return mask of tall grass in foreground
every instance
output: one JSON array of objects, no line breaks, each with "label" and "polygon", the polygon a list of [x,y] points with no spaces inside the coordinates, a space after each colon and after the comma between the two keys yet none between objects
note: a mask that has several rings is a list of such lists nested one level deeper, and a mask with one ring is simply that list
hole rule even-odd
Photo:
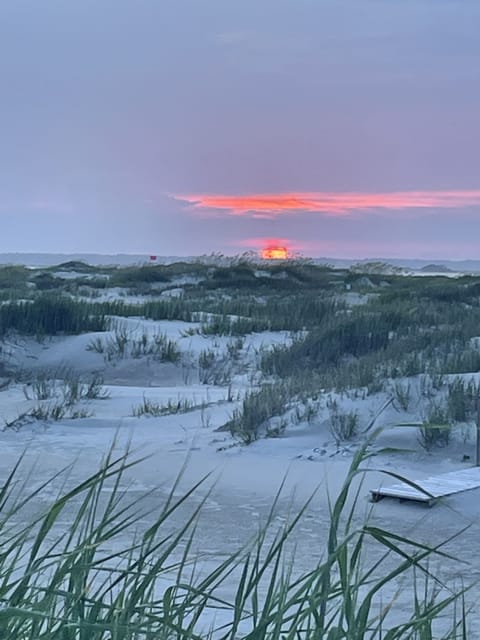
[{"label": "tall grass in foreground", "polygon": [[[135,464],[127,454],[118,457],[111,451],[98,471],[73,489],[65,490],[44,514],[25,523],[25,515],[55,479],[26,495],[16,488],[17,464],[0,492],[0,638],[7,640],[135,640],[220,638],[361,640],[442,639],[467,638],[467,631],[462,606],[462,594],[450,593],[431,572],[428,565],[434,556],[447,557],[440,546],[433,547],[410,540],[367,523],[356,527],[354,513],[359,499],[355,483],[369,454],[364,447],[355,457],[342,489],[330,510],[330,523],[323,559],[303,575],[297,576],[286,547],[309,502],[283,528],[273,532],[276,501],[264,528],[249,546],[217,561],[217,565],[204,576],[197,573],[193,550],[195,531],[204,500],[185,516],[185,507],[207,478],[201,480],[178,498],[178,481],[154,514],[148,514],[137,499],[129,502],[122,490],[125,472]],[[394,621],[389,617],[395,609],[397,591],[406,589],[405,579],[411,579],[412,610],[397,613]],[[148,516],[151,521],[146,530],[126,541],[138,522]],[[365,544],[376,545],[370,563],[363,555]],[[234,597],[225,598],[223,586],[234,584]]]}]

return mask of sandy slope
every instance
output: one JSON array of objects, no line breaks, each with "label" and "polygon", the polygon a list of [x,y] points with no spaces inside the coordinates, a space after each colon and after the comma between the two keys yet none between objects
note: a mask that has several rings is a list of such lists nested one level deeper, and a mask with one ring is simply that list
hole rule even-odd
[{"label": "sandy slope", "polygon": [[[262,439],[248,447],[239,447],[228,434],[216,430],[228,419],[249,383],[249,375],[237,375],[230,388],[199,384],[195,374],[186,382],[182,366],[155,362],[147,359],[127,360],[106,364],[102,355],[85,349],[94,334],[45,341],[20,340],[9,344],[9,363],[20,369],[54,369],[68,365],[83,373],[103,370],[110,398],[83,403],[93,415],[86,419],[27,424],[17,431],[10,429],[1,432],[0,477],[4,478],[20,454],[25,451],[24,474],[35,462],[34,482],[39,483],[67,464],[75,462],[70,481],[78,480],[93,470],[115,438],[120,451],[128,444],[138,455],[148,454],[148,459],[129,471],[129,492],[134,497],[156,487],[148,505],[156,512],[163,496],[188,458],[180,491],[213,470],[214,489],[208,500],[197,538],[198,548],[217,558],[244,542],[266,516],[282,480],[288,477],[276,516],[279,524],[286,519],[290,502],[298,509],[316,488],[320,488],[296,535],[298,571],[307,570],[323,553],[328,522],[328,495],[335,496],[349,467],[355,446],[338,451],[327,428],[324,410],[312,422],[289,426],[283,438]],[[360,492],[358,524],[369,514],[373,522],[432,544],[448,538],[467,524],[470,528],[447,546],[467,564],[445,561],[437,568],[447,584],[452,585],[462,579],[468,583],[480,579],[480,490],[453,496],[429,510],[417,505],[385,500],[373,506],[368,502],[369,490],[388,480],[376,472],[368,473]],[[374,447],[400,447],[406,452],[381,454],[370,463],[375,469],[388,469],[415,479],[464,467],[463,455],[473,456],[473,441],[464,443],[460,435],[449,448],[428,454],[419,447],[415,429],[392,426],[401,420],[419,418],[414,414],[401,416],[390,406],[377,421],[386,428]],[[184,335],[185,323],[157,323],[132,319],[125,322],[131,332],[160,330],[180,342],[182,351],[198,358],[199,352],[208,346],[219,351],[226,349],[227,339]],[[132,407],[141,403],[144,396],[161,404],[189,399],[202,407],[188,412],[158,417],[132,418]],[[0,392],[1,417],[10,420],[34,404],[25,398],[23,384],[19,382]],[[253,369],[255,355],[262,346],[287,340],[286,334],[265,334],[248,337],[243,348],[245,370]],[[365,398],[338,398],[347,407],[357,407],[364,426],[384,403],[386,396]],[[412,605],[409,590],[401,590],[397,597],[396,611],[406,610]],[[480,622],[472,617],[471,638],[480,637]],[[478,584],[468,597],[473,603],[480,595]],[[385,559],[385,570],[392,565],[393,559]]]}]

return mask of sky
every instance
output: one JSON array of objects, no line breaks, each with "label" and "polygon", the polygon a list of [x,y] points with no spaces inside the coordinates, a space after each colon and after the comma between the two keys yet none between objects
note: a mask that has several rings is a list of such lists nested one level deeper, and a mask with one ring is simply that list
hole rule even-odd
[{"label": "sky", "polygon": [[480,248],[480,1],[472,0],[155,0],[0,0],[0,252],[58,252],[139,253],[165,255],[235,254],[277,243],[303,255],[355,258],[397,258],[452,259],[479,258]]}]

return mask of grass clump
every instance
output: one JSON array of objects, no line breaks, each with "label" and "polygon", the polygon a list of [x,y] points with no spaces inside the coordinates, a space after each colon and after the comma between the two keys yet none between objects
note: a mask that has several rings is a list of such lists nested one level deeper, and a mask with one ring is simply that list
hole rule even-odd
[{"label": "grass clump", "polygon": [[[357,453],[337,498],[331,505],[323,556],[304,573],[295,574],[288,547],[311,502],[307,502],[283,527],[273,529],[280,496],[275,499],[265,525],[245,549],[230,551],[201,576],[195,572],[194,535],[206,499],[196,497],[206,477],[178,496],[178,480],[153,514],[144,500],[123,495],[124,475],[137,463],[128,456],[109,452],[99,470],[77,485],[63,490],[40,516],[31,516],[30,506],[55,486],[55,477],[34,491],[19,494],[15,486],[20,464],[15,466],[1,489],[0,554],[0,637],[10,640],[151,640],[219,638],[225,640],[261,638],[265,640],[297,639],[394,640],[467,640],[468,631],[463,594],[448,590],[432,572],[433,560],[456,561],[437,545],[429,545],[363,522],[357,525],[355,514],[359,501],[356,487],[368,454],[365,447]],[[391,620],[400,583],[404,592],[410,585],[412,605]],[[190,501],[192,509],[184,515]]]},{"label": "grass clump", "polygon": [[275,417],[281,417],[285,412],[287,408],[287,404],[291,399],[291,394],[284,384],[279,383],[274,385],[266,384],[256,391],[247,392],[239,409],[234,410],[232,417],[221,429],[228,431],[235,437],[245,444],[250,444],[259,438],[262,434],[268,432],[268,422]]},{"label": "grass clump", "polygon": [[163,405],[160,404],[149,399],[144,396],[141,404],[133,407],[132,412],[132,417],[151,416],[156,417],[160,416],[165,415]]},{"label": "grass clump", "polygon": [[162,404],[151,400],[144,396],[141,404],[133,407],[132,412],[133,417],[149,416],[158,417],[168,415],[172,415],[192,411],[198,408],[204,408],[206,404],[197,405],[191,400],[187,398],[179,399],[176,401],[169,399],[167,403]]},{"label": "grass clump", "polygon": [[479,387],[473,379],[467,381],[462,378],[458,377],[447,384],[447,409],[449,417],[453,422],[466,422],[472,419],[476,412],[479,395]]},{"label": "grass clump", "polygon": [[57,402],[52,404],[40,404],[29,411],[27,415],[37,420],[44,421],[58,421],[64,419],[76,419],[90,417],[92,414],[87,408],[73,408],[72,405],[64,402]]},{"label": "grass clump", "polygon": [[38,371],[23,387],[24,394],[27,400],[37,400],[42,401],[54,398],[61,399],[64,405],[70,406],[82,400],[107,399],[110,393],[104,388],[104,380],[102,375],[97,373],[90,376],[83,376],[71,370],[60,370],[54,371]]},{"label": "grass clump", "polygon": [[357,412],[355,411],[346,412],[341,410],[336,400],[333,400],[326,403],[329,411],[329,430],[334,439],[337,446],[343,443],[350,442],[358,436],[359,432],[359,417]]},{"label": "grass clump", "polygon": [[69,405],[62,401],[54,401],[40,403],[28,410],[21,413],[13,419],[4,421],[4,428],[19,431],[22,427],[35,421],[46,422],[65,420],[73,420],[91,417],[92,413],[86,408]]},{"label": "grass clump", "polygon": [[403,382],[398,380],[394,380],[392,384],[391,390],[393,399],[393,406],[399,411],[408,412],[410,407],[411,399],[411,386],[409,382]]},{"label": "grass clump", "polygon": [[4,301],[17,300],[21,298],[28,298],[30,294],[28,283],[29,271],[26,267],[14,265],[7,265],[3,266],[0,266],[0,301]]},{"label": "grass clump", "polygon": [[176,364],[181,360],[181,352],[176,341],[168,338],[165,333],[158,332],[152,335],[144,332],[141,336],[136,337],[124,327],[120,326],[115,329],[109,337],[105,338],[98,336],[92,339],[88,344],[86,349],[103,355],[107,362],[129,358],[137,359],[147,357],[160,362],[168,362]]},{"label": "grass clump", "polygon": [[89,306],[60,295],[50,295],[44,294],[32,301],[7,303],[0,306],[0,336],[4,335],[9,331],[15,331],[23,335],[44,336],[62,334],[76,334],[93,331],[106,331],[107,323],[104,316],[95,314]]},{"label": "grass clump", "polygon": [[251,333],[267,331],[271,329],[271,323],[267,320],[263,320],[243,317],[215,316],[202,323],[199,332],[201,335],[240,336],[244,336]]},{"label": "grass clump", "polygon": [[168,283],[170,279],[166,272],[166,267],[162,265],[148,265],[137,267],[125,267],[114,270],[111,275],[110,282],[110,286],[121,287],[128,287],[131,289],[137,290],[142,293],[146,290],[143,285],[150,285],[153,283]]},{"label": "grass clump", "polygon": [[234,365],[238,358],[231,356],[227,353],[226,355],[219,354],[215,349],[206,349],[201,351],[198,357],[198,365],[199,379],[201,384],[223,385],[230,384],[234,370]]},{"label": "grass clump", "polygon": [[80,406],[90,401],[109,398],[109,390],[104,388],[102,375],[96,374],[85,377],[68,370],[58,370],[56,371],[40,371],[27,381],[23,388],[25,398],[30,401],[36,401],[36,404],[13,419],[5,422],[5,427],[17,430],[29,423],[37,420],[44,422],[85,418],[93,415],[87,406]]},{"label": "grass clump", "polygon": [[426,451],[430,451],[435,448],[440,447],[444,447],[448,445],[450,441],[453,427],[449,418],[447,409],[437,404],[432,403],[428,411],[428,415],[424,420],[422,424],[418,429],[418,440],[420,444]]}]

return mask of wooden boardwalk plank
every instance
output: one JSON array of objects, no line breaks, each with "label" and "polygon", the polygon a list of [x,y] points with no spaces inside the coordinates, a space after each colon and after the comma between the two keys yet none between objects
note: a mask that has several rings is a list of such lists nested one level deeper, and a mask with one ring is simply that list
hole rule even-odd
[{"label": "wooden boardwalk plank", "polygon": [[430,505],[440,498],[473,489],[480,488],[480,467],[475,467],[433,476],[419,480],[411,481],[416,485],[425,491],[424,492],[404,482],[370,491],[372,500],[376,502],[386,497],[419,502]]}]

